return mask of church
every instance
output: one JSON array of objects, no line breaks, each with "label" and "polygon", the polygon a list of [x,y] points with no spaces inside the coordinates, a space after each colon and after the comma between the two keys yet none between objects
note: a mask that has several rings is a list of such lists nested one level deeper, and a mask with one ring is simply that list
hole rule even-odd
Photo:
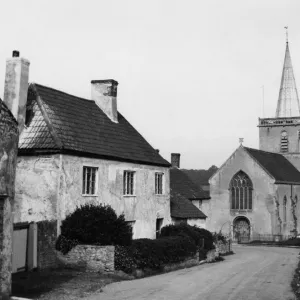
[{"label": "church", "polygon": [[206,226],[208,230],[229,234],[234,241],[247,241],[256,239],[260,235],[279,239],[297,235],[300,231],[300,117],[300,110],[298,94],[295,81],[289,48],[289,44],[287,39],[285,57],[275,118],[259,118],[259,150],[246,147],[241,144],[209,180],[211,197],[210,204],[205,212],[208,217]]}]

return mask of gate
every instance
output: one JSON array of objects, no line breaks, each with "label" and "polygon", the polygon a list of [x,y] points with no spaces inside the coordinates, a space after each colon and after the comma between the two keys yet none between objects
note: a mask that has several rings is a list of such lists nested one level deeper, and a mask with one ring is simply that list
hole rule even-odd
[{"label": "gate", "polygon": [[248,243],[250,240],[250,223],[248,219],[244,217],[240,217],[236,219],[235,220],[233,226],[233,236],[235,241],[239,243]]}]

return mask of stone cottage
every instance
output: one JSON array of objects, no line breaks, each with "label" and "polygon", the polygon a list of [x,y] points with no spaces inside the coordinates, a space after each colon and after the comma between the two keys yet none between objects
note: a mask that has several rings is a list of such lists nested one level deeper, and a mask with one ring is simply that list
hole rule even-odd
[{"label": "stone cottage", "polygon": [[[164,159],[159,154],[125,118],[117,109],[117,90],[118,82],[114,80],[91,80],[91,99],[83,99],[49,87],[34,83],[28,84],[28,66],[23,63],[23,59],[17,57],[7,60],[7,71],[11,64],[17,64],[24,71],[19,81],[14,79],[15,74],[11,72],[6,74],[5,90],[13,89],[27,95],[24,99],[26,109],[22,109],[23,119],[19,143],[16,179],[16,186],[14,212],[14,221],[16,226],[32,226],[31,234],[34,238],[32,247],[35,258],[34,266],[46,264],[45,257],[50,257],[47,249],[53,249],[54,241],[59,233],[62,220],[78,206],[86,203],[109,204],[119,214],[124,213],[126,220],[133,226],[133,238],[155,238],[157,229],[171,222],[170,213],[170,187],[169,163]],[[3,101],[13,107],[18,107],[18,102],[8,95]],[[19,230],[18,241],[22,240],[22,234]],[[21,269],[22,265],[15,268]]]},{"label": "stone cottage", "polygon": [[207,192],[204,191],[193,182],[180,168],[180,153],[171,153],[171,162],[172,166],[170,170],[170,178],[171,200],[171,212],[172,222],[176,224],[179,223],[186,223],[190,225],[195,225],[202,228],[206,228],[206,220],[207,216],[201,211],[202,207],[208,207],[210,198]]},{"label": "stone cottage", "polygon": [[275,118],[269,118],[259,119],[259,150],[246,147],[241,145],[209,180],[211,201],[208,209],[203,212],[208,216],[207,223],[207,229],[215,231],[222,231],[229,234],[236,240],[247,241],[251,238],[255,239],[258,235],[296,235],[300,230],[300,225],[298,220],[300,216],[300,207],[298,198],[300,197],[300,150],[299,146],[300,140],[300,112],[298,94],[294,77],[288,42],[287,43],[277,108]]}]

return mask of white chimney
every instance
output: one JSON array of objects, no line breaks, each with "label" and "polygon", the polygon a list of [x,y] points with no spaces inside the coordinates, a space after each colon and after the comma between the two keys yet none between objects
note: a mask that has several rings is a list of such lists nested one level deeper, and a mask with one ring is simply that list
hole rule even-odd
[{"label": "white chimney", "polygon": [[92,80],[91,83],[91,98],[106,115],[114,122],[118,123],[117,100],[117,90],[118,82],[114,80],[110,79],[106,80]]},{"label": "white chimney", "polygon": [[4,92],[4,102],[10,110],[18,122],[19,133],[21,133],[25,124],[26,110],[27,95],[28,87],[29,67],[30,63],[28,60],[19,57],[19,51],[13,51],[13,57],[6,60],[6,70]]}]

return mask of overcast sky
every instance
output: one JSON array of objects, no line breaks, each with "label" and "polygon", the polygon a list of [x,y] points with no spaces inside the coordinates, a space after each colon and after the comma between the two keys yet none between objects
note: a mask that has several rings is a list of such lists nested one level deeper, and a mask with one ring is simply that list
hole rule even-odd
[{"label": "overcast sky", "polygon": [[0,0],[0,35],[1,39],[0,56],[0,95],[2,99],[6,59],[14,49],[20,50],[21,56],[30,60],[30,82],[35,82],[85,98],[90,98],[90,80],[115,78],[118,82],[118,109],[154,148],[158,148],[163,157],[169,160],[171,152],[181,152],[181,168],[208,168],[213,164],[220,166],[239,145],[239,137],[243,137],[245,146],[258,148],[258,118],[263,116],[262,85],[265,93],[264,117],[274,117],[276,108],[285,49],[285,35],[284,26],[289,26],[290,49],[298,90],[300,82],[300,0],[293,0],[254,0],[244,1],[222,0],[216,1],[184,0],[120,0],[116,1],[92,0],[79,1],[73,0],[30,1],[18,0],[10,1]]}]

